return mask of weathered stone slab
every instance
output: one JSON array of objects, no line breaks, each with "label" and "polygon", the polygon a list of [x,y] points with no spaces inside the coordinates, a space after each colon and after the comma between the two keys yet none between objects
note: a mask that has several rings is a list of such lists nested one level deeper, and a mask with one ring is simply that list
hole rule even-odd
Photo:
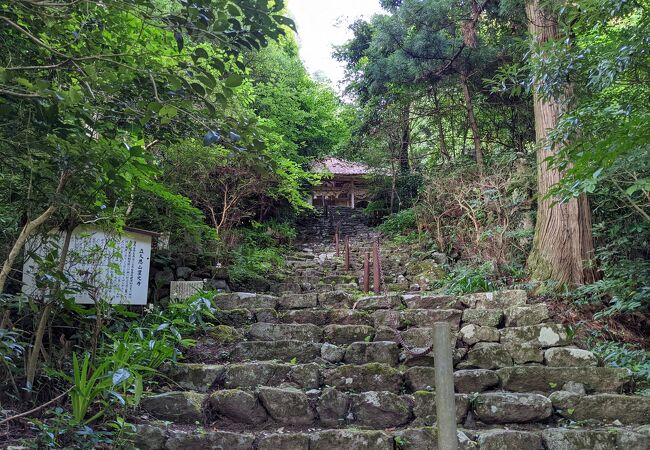
[{"label": "weathered stone slab", "polygon": [[165,445],[165,450],[199,450],[210,449],[249,450],[253,450],[254,435],[247,433],[235,433],[223,431],[213,431],[198,430],[194,431],[176,431],[172,432]]},{"label": "weathered stone slab", "polygon": [[553,429],[543,430],[541,434],[544,445],[547,450],[611,450],[616,449],[616,433],[611,433],[604,430],[582,430],[557,428]]},{"label": "weathered stone slab", "polygon": [[412,408],[411,399],[406,396],[401,396],[391,392],[375,391],[370,391],[352,396],[351,405],[351,411],[354,418],[354,422],[360,425],[373,428],[387,428],[398,427],[406,424],[412,420]]},{"label": "weathered stone slab", "polygon": [[336,344],[351,344],[356,342],[371,341],[374,335],[374,328],[370,326],[360,325],[343,325],[333,324],[325,327],[324,330],[324,340],[329,343]]},{"label": "weathered stone slab", "polygon": [[180,423],[191,423],[202,420],[203,416],[203,403],[206,398],[205,394],[193,392],[169,392],[148,396],[142,397],[140,407],[155,417],[160,419],[174,421]]},{"label": "weathered stone slab", "polygon": [[500,336],[499,331],[495,328],[491,327],[479,326],[473,324],[469,324],[462,327],[459,332],[459,336],[462,340],[462,341],[471,346],[479,342],[499,342]]},{"label": "weathered stone slab", "polygon": [[394,444],[393,437],[381,431],[340,430],[326,430],[310,434],[310,450],[331,450],[335,449],[374,450],[394,450]]},{"label": "weathered stone slab", "polygon": [[544,359],[544,350],[540,344],[534,343],[519,343],[509,342],[504,344],[504,347],[511,357],[516,365],[530,363],[543,363]]},{"label": "weathered stone slab", "polygon": [[454,372],[454,382],[457,393],[467,393],[482,392],[499,385],[499,377],[495,371],[482,369],[474,369],[472,370],[460,370]]},{"label": "weathered stone slab", "polygon": [[318,293],[301,293],[299,294],[285,294],[280,297],[276,306],[281,309],[298,309],[313,308],[318,305]]},{"label": "weathered stone slab", "polygon": [[465,360],[458,364],[458,369],[468,369],[472,368],[489,369],[496,369],[504,367],[509,367],[513,365],[512,357],[510,355],[503,345],[496,343],[478,343],[469,351]]},{"label": "weathered stone slab", "polygon": [[381,295],[377,296],[362,297],[354,301],[355,309],[366,310],[393,309],[397,308],[402,306],[401,297],[398,295]]},{"label": "weathered stone slab", "polygon": [[548,306],[542,302],[538,304],[523,306],[515,306],[508,308],[504,311],[505,315],[505,327],[516,327],[538,325],[548,320],[550,316]]},{"label": "weathered stone slab", "polygon": [[259,398],[269,415],[276,421],[286,425],[309,425],[313,423],[316,416],[309,403],[308,397],[301,391],[294,389],[285,389],[269,387],[263,387],[259,389]]},{"label": "weathered stone slab", "polygon": [[387,391],[397,393],[401,391],[402,385],[402,374],[396,369],[386,364],[372,363],[363,365],[343,365],[330,370],[325,371],[324,378],[324,384],[330,386],[346,391],[360,392],[369,391]]},{"label": "weathered stone slab", "polygon": [[353,342],[347,349],[344,358],[344,362],[349,364],[383,363],[393,365],[397,365],[399,357],[399,346],[395,342],[382,341],[378,342]]},{"label": "weathered stone slab", "polygon": [[408,309],[403,311],[387,310],[379,310],[374,312],[375,327],[384,326],[393,328],[404,329],[408,327],[431,327],[434,322],[439,322],[444,321],[450,323],[452,329],[457,330],[459,326],[462,313],[463,312],[459,310]]},{"label": "weathered stone slab", "polygon": [[232,361],[256,360],[275,360],[290,361],[295,358],[297,362],[310,362],[320,355],[320,344],[306,342],[293,340],[284,340],[280,341],[255,341],[241,342],[235,345],[230,356]]},{"label": "weathered stone slab", "polygon": [[464,309],[462,316],[462,320],[463,324],[473,324],[481,326],[494,327],[498,327],[502,322],[504,315],[503,311],[498,309]]},{"label": "weathered stone slab", "polygon": [[559,324],[545,324],[541,325],[505,328],[500,330],[502,343],[511,343],[514,345],[525,343],[537,344],[544,348],[559,346],[565,346],[569,344],[571,340],[566,331],[565,327]]},{"label": "weathered stone slab", "polygon": [[480,432],[478,442],[481,450],[522,450],[526,449],[533,450],[541,449],[541,436],[537,433],[513,430],[489,430]]},{"label": "weathered stone slab", "polygon": [[253,340],[266,341],[292,340],[310,342],[321,342],[324,331],[318,326],[311,324],[286,324],[264,323],[259,322],[252,325],[248,333],[248,337]]},{"label": "weathered stone slab", "polygon": [[408,308],[415,309],[459,309],[460,303],[457,297],[446,295],[436,295],[414,294],[404,294],[402,297],[402,301],[406,304]]},{"label": "weathered stone slab", "polygon": [[461,300],[467,307],[474,309],[498,309],[503,310],[510,307],[517,306],[522,306],[526,305],[527,299],[527,293],[523,290],[503,290],[493,292],[469,294],[462,297]]},{"label": "weathered stone slab", "polygon": [[287,379],[292,369],[290,365],[271,362],[252,362],[254,363],[236,364],[232,364],[225,367],[222,377],[222,384],[226,389],[245,388],[253,388],[259,385],[268,386],[277,386]]},{"label": "weathered stone slab", "polygon": [[350,395],[337,389],[331,388],[327,388],[323,390],[318,402],[317,409],[321,424],[325,426],[336,427],[345,424],[348,417],[348,413],[350,405]]},{"label": "weathered stone slab", "polygon": [[351,307],[354,300],[354,296],[344,290],[336,290],[334,291],[321,292],[319,295],[319,305],[325,307]]},{"label": "weathered stone slab", "polygon": [[524,366],[520,367],[500,368],[497,372],[501,380],[501,387],[506,390],[517,392],[550,392],[561,389],[566,383],[571,381],[583,384],[588,392],[619,392],[630,379],[630,372],[626,369],[599,367],[561,368],[538,366]]},{"label": "weathered stone slab", "polygon": [[556,347],[545,350],[544,357],[546,365],[554,367],[571,367],[596,366],[598,365],[598,361],[595,355],[590,351],[580,349],[571,347]]},{"label": "weathered stone slab", "polygon": [[540,421],[545,419],[551,416],[553,412],[552,403],[548,398],[538,394],[500,393],[484,393],[479,395],[474,403],[474,410],[479,420],[486,423],[522,423]]},{"label": "weathered stone slab", "polygon": [[[414,403],[413,412],[415,416],[414,426],[431,426],[435,424],[437,415],[436,409],[435,392],[423,391],[418,391],[413,394]],[[462,423],[467,415],[470,404],[469,396],[462,394],[455,394],[456,412],[456,417],[457,423]]]},{"label": "weathered stone slab", "polygon": [[405,383],[407,388],[410,392],[425,390],[431,391],[435,389],[435,369],[432,367],[411,367],[404,374]]},{"label": "weathered stone slab", "polygon": [[255,396],[247,392],[235,389],[236,390],[218,390],[211,394],[209,401],[212,410],[219,416],[227,418],[235,422],[254,425],[261,424],[267,420],[267,413],[259,403]]},{"label": "weathered stone slab", "polygon": [[580,421],[585,420],[594,420],[606,422],[613,422],[617,420],[625,424],[645,424],[650,423],[650,397],[609,394],[603,394],[583,396],[572,394],[564,396],[561,400],[557,398],[561,392],[552,393],[553,404],[561,415],[572,420]]},{"label": "weathered stone slab", "polygon": [[276,309],[278,298],[273,296],[262,294],[238,292],[234,292],[230,293],[217,294],[213,299],[213,303],[216,308],[224,310],[242,309],[271,308]]},{"label": "weathered stone slab", "polygon": [[256,449],[259,450],[309,450],[309,435],[302,433],[274,433],[276,434],[263,435],[258,438]]}]

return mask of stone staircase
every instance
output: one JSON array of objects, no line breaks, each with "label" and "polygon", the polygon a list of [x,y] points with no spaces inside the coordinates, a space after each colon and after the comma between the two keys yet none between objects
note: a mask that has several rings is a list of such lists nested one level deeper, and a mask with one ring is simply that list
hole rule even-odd
[{"label": "stone staircase", "polygon": [[[459,449],[550,450],[649,450],[650,442],[650,398],[625,394],[631,381],[627,369],[603,367],[592,353],[571,346],[571,335],[565,327],[551,322],[547,305],[530,303],[525,291],[514,290],[454,297],[419,291],[372,296],[359,293],[360,256],[367,250],[370,239],[356,239],[353,246],[355,269],[351,273],[342,272],[342,261],[332,254],[331,234],[312,231],[325,228],[320,218],[305,235],[312,239],[287,257],[287,276],[273,294],[231,293],[217,295],[213,303],[218,309],[215,326],[188,355],[190,361],[169,369],[158,393],[144,397],[138,417],[137,447],[142,449],[321,450],[422,450],[437,449],[433,354],[415,357],[396,342],[395,328],[410,347],[423,348],[432,344],[432,323],[447,320],[453,329],[456,399]],[[385,255],[390,272],[383,275],[394,280],[401,274],[400,264],[390,264],[399,249]]]}]

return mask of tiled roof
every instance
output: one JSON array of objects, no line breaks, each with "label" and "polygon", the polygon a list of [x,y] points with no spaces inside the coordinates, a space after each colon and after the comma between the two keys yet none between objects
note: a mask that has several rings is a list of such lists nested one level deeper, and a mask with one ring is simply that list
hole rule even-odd
[{"label": "tiled roof", "polygon": [[336,175],[362,175],[367,174],[371,171],[368,166],[362,163],[351,162],[332,157],[313,162],[311,168],[313,172],[330,172]]}]

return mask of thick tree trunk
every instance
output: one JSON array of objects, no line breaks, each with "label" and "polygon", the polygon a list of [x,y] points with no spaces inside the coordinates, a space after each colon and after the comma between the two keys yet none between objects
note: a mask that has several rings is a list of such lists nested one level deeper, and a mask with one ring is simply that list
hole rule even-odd
[{"label": "thick tree trunk", "polygon": [[440,151],[444,158],[445,158],[449,161],[452,159],[449,153],[445,138],[442,116],[440,108],[438,96],[436,90],[433,93],[433,98],[435,110],[438,132],[439,141],[440,147]]},{"label": "thick tree trunk", "polygon": [[[590,207],[587,197],[583,194],[564,203],[557,203],[547,195],[551,187],[559,182],[562,176],[559,170],[549,165],[548,158],[557,154],[557,148],[548,143],[548,132],[556,127],[567,99],[542,99],[536,91],[534,97],[535,130],[538,148],[537,152],[538,208],[533,248],[528,259],[528,265],[532,278],[538,280],[553,280],[563,284],[588,284],[596,280],[596,271],[590,264],[594,254]],[[536,42],[542,43],[558,37],[557,23],[552,16],[542,11],[539,0],[527,0],[526,10],[529,21],[529,31]]]},{"label": "thick tree trunk", "polygon": [[476,162],[480,173],[483,174],[484,164],[479,131],[476,119],[474,113],[473,104],[471,96],[467,77],[465,73],[461,71],[460,76],[464,99],[466,106],[468,122],[473,134],[473,138]]}]

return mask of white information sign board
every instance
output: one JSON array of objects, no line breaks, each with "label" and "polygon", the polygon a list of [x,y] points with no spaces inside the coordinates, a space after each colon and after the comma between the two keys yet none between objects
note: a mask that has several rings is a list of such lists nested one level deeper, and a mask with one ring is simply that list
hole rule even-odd
[{"label": "white information sign board", "polygon": [[[152,238],[151,234],[130,230],[120,234],[109,234],[104,231],[88,226],[80,226],[73,231],[64,271],[70,282],[68,288],[75,293],[76,304],[92,304],[100,300],[114,304],[137,305],[147,305],[147,297]],[[54,233],[47,239],[33,239],[27,243],[25,262],[23,268],[23,292],[28,295],[39,296],[39,290],[36,279],[38,269],[35,261],[27,255],[31,253],[44,257],[54,248],[62,248],[64,237],[63,233]]]}]

